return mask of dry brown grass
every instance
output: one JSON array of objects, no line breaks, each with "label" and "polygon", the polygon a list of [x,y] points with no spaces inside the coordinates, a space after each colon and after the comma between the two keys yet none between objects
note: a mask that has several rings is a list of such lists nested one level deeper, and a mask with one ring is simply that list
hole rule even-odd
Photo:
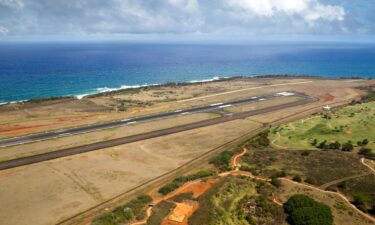
[{"label": "dry brown grass", "polygon": [[56,139],[53,139],[21,145],[13,146],[4,148],[0,148],[0,161],[11,160],[9,159],[24,157],[44,153],[66,148],[78,146],[87,144],[119,138],[138,134],[157,130],[164,129],[209,119],[215,114],[203,113],[197,113],[195,114],[191,114],[169,118],[156,120],[148,122],[135,124],[93,132],[79,135],[67,136]]},{"label": "dry brown grass", "polygon": [[212,126],[188,131],[148,140],[73,156],[4,171],[0,171],[0,198],[2,203],[0,207],[0,217],[5,224],[53,224],[65,218],[80,212],[116,195],[132,188],[146,181],[172,170],[193,158],[228,141],[259,127],[259,125],[248,120],[239,120]]}]

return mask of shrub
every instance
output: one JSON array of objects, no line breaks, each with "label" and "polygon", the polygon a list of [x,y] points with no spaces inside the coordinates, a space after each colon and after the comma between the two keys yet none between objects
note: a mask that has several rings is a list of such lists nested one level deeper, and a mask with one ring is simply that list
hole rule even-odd
[{"label": "shrub", "polygon": [[144,213],[146,205],[152,202],[152,198],[150,196],[146,195],[142,195],[132,200],[126,204],[115,208],[112,212],[105,213],[95,218],[92,224],[95,225],[106,225],[121,224],[129,222],[134,219],[140,219],[144,218],[145,213]]},{"label": "shrub", "polygon": [[197,172],[197,173],[184,176],[182,176],[175,178],[172,182],[165,185],[161,187],[158,191],[160,194],[165,195],[166,195],[171,192],[182,186],[184,183],[201,178],[207,177],[215,175],[215,172],[211,170],[204,170]]},{"label": "shrub", "polygon": [[302,180],[301,176],[299,175],[295,175],[293,178],[293,180],[297,182],[301,182]]},{"label": "shrub", "polygon": [[353,150],[354,148],[353,144],[349,141],[348,142],[342,145],[342,151],[348,151],[348,152]]},{"label": "shrub", "polygon": [[284,211],[288,214],[287,221],[292,225],[333,225],[333,218],[331,210],[328,206],[318,202],[305,195],[293,195],[284,205]]},{"label": "shrub", "polygon": [[217,156],[210,160],[210,163],[214,165],[222,171],[230,170],[231,169],[229,164],[232,157],[233,157],[234,153],[235,152],[229,151],[224,151]]}]

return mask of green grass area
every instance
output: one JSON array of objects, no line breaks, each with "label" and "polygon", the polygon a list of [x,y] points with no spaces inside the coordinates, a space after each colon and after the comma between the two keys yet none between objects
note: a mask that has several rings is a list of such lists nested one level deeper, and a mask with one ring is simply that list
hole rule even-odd
[{"label": "green grass area", "polygon": [[273,186],[263,182],[256,181],[246,177],[226,177],[217,184],[207,191],[198,199],[200,207],[198,209],[189,219],[189,225],[215,224],[216,225],[237,225],[260,224],[281,224],[285,220],[285,216],[281,207],[272,202],[272,192],[275,190]]},{"label": "green grass area", "polygon": [[136,219],[136,220],[140,220],[144,218],[145,218],[147,205],[152,201],[151,197],[147,195],[142,195],[132,200],[126,204],[115,208],[112,212],[105,213],[95,218],[92,224],[93,225],[114,225],[128,223]]},{"label": "green grass area", "polygon": [[360,163],[360,156],[356,153],[337,151],[339,150],[315,151],[297,150],[293,151],[277,149],[253,149],[241,158],[241,170],[247,170],[255,174],[270,177],[277,175],[278,176],[282,176],[286,175],[293,178],[296,175],[300,175],[303,181],[304,180],[308,179],[308,182],[319,185],[342,178],[368,172],[368,169]]},{"label": "green grass area", "polygon": [[328,144],[338,141],[339,143],[343,144],[351,140],[355,147],[356,143],[365,139],[369,139],[368,147],[375,151],[375,101],[366,103],[353,105],[345,107],[335,112],[329,112],[292,122],[272,128],[270,132],[269,139],[277,146],[289,148],[315,148],[312,144],[315,138],[319,144],[326,139]]}]

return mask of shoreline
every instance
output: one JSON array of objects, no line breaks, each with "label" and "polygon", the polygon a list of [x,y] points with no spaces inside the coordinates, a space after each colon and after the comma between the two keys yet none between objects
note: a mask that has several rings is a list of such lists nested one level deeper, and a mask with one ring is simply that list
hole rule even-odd
[{"label": "shoreline", "polygon": [[157,84],[149,84],[123,85],[118,88],[111,88],[105,87],[96,89],[96,92],[83,94],[74,95],[52,96],[40,98],[34,98],[23,100],[12,101],[6,102],[0,102],[0,107],[12,104],[37,103],[56,100],[70,99],[74,99],[81,100],[87,98],[92,98],[111,95],[128,91],[131,92],[154,87],[167,87],[172,85],[175,86],[179,86],[196,85],[208,83],[228,81],[232,80],[241,79],[267,78],[276,78],[280,79],[285,78],[302,78],[316,79],[339,80],[359,79],[363,80],[368,79],[374,79],[354,76],[352,77],[339,77],[335,78],[329,77],[325,77],[318,75],[299,75],[277,74],[271,75],[248,75],[228,77],[215,76],[210,79],[195,80],[180,82],[168,82]]}]

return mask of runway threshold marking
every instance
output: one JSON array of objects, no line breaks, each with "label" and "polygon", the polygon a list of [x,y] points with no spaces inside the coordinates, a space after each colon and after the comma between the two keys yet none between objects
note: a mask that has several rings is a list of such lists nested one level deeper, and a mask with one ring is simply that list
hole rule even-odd
[{"label": "runway threshold marking", "polygon": [[177,101],[180,102],[178,103],[191,101],[195,100],[202,99],[210,97],[223,95],[233,93],[240,92],[248,90],[260,89],[265,88],[272,87],[283,86],[299,84],[304,84],[314,82],[310,80],[310,81],[297,82],[285,83],[279,84],[267,85],[255,87],[248,88],[237,90],[230,91],[226,92],[220,93],[204,96],[189,99],[181,100]]}]

